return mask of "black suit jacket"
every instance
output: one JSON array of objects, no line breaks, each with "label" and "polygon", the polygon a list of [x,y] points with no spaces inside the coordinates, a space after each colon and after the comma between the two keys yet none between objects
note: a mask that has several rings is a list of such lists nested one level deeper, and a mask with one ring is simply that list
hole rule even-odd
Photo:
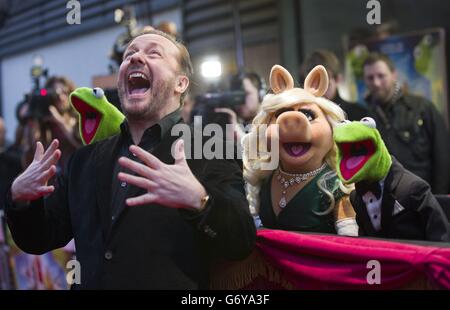
[{"label": "black suit jacket", "polygon": [[[393,162],[384,183],[381,211],[381,231],[376,231],[372,225],[365,204],[362,199],[361,195],[354,191],[350,194],[350,199],[356,213],[356,218],[360,231],[360,235],[388,238],[421,240],[440,241],[450,241],[450,231],[449,224],[441,207],[431,192],[428,184],[423,180],[404,168],[394,157]],[[393,216],[394,205],[397,200],[404,209]]]},{"label": "black suit jacket", "polygon": [[[7,219],[14,239],[20,248],[29,253],[40,254],[65,245],[74,236],[76,247],[76,255],[81,267],[81,283],[77,288],[90,289],[104,288],[111,289],[194,289],[207,287],[209,263],[217,256],[232,259],[242,259],[250,253],[255,241],[256,232],[244,193],[242,173],[237,164],[230,160],[187,160],[193,173],[206,189],[210,197],[207,207],[200,213],[170,208],[155,204],[135,207],[123,207],[118,218],[111,218],[111,185],[114,162],[119,148],[120,136],[115,136],[98,143],[84,147],[75,152],[68,164],[64,176],[57,179],[56,191],[46,198],[35,201],[29,206],[12,205],[10,199],[7,211]],[[152,153],[165,163],[172,164],[171,147],[176,138],[171,136],[169,131]],[[127,198],[142,194],[143,190],[130,186]]]}]

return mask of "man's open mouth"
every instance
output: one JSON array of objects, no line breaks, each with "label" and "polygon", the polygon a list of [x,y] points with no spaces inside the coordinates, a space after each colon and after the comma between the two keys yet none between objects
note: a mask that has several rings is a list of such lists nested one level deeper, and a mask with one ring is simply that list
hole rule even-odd
[{"label": "man's open mouth", "polygon": [[365,140],[361,141],[348,143],[339,143],[338,146],[340,148],[342,155],[342,159],[340,163],[340,169],[341,173],[345,180],[351,179],[365,164],[371,157],[375,152],[375,148],[374,143],[370,140]]},{"label": "man's open mouth", "polygon": [[283,143],[283,147],[288,154],[293,157],[298,157],[302,156],[306,153],[307,153],[311,146],[311,144],[309,143]]},{"label": "man's open mouth", "polygon": [[89,144],[95,136],[101,120],[102,114],[90,106],[81,99],[76,96],[72,96],[71,99],[73,105],[76,110],[80,113],[81,117],[81,129],[82,137],[85,143]]},{"label": "man's open mouth", "polygon": [[128,74],[128,94],[131,95],[136,95],[143,94],[148,90],[149,90],[151,86],[150,79],[142,72],[136,71],[134,71]]}]

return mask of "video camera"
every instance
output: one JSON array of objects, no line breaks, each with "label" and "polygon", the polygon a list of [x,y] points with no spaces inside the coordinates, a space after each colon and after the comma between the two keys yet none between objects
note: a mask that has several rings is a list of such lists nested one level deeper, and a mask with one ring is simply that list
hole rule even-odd
[{"label": "video camera", "polygon": [[114,13],[114,18],[116,23],[121,25],[125,27],[125,32],[121,33],[116,39],[114,43],[113,47],[110,53],[110,59],[112,62],[109,66],[110,72],[113,73],[117,72],[122,62],[123,55],[129,43],[132,39],[140,30],[137,25],[137,21],[135,15],[135,9],[131,6],[125,6],[121,9],[116,9]]},{"label": "video camera", "polygon": [[48,74],[48,69],[43,69],[41,65],[35,65],[31,69],[31,76],[34,84],[33,88],[18,105],[17,116],[18,120],[22,122],[28,119],[32,119],[40,121],[51,115],[50,114],[49,107],[56,102],[57,94],[55,90],[46,88],[40,88],[40,82],[41,78],[47,78]]},{"label": "video camera", "polygon": [[197,105],[204,105],[210,108],[229,108],[235,110],[239,106],[245,104],[246,94],[245,90],[243,88],[243,80],[244,76],[241,74],[239,74],[231,77],[230,82],[229,89],[222,91],[209,92],[198,96],[194,99]]},{"label": "video camera", "polygon": [[40,82],[41,78],[47,79],[48,75],[48,69],[43,69],[41,65],[35,65],[31,69],[31,74],[34,84],[34,86],[30,93],[26,94],[24,99],[21,105],[26,105],[25,113],[20,116],[24,119],[34,119],[39,121],[50,115],[49,106],[55,103],[58,95],[55,90],[47,88],[40,88]]},{"label": "video camera", "polygon": [[196,97],[196,104],[202,105],[206,105],[212,108],[223,107],[227,107],[233,109],[245,103],[245,99],[246,93],[242,90],[236,90],[234,91],[228,91],[212,93],[207,93],[200,95]]},{"label": "video camera", "polygon": [[195,105],[191,114],[192,122],[195,116],[201,116],[202,118],[203,125],[212,124],[218,124],[225,128],[226,124],[230,123],[229,116],[228,114],[215,112],[215,108],[228,108],[234,110],[236,113],[240,105],[245,105],[246,93],[243,87],[243,75],[236,75],[231,77],[228,89],[222,91],[216,90],[199,95],[195,97]]},{"label": "video camera", "polygon": [[50,89],[42,88],[40,89],[34,89],[28,96],[28,101],[29,107],[27,116],[34,119],[41,120],[46,117],[50,115],[49,107],[56,101],[57,95],[55,91]]}]

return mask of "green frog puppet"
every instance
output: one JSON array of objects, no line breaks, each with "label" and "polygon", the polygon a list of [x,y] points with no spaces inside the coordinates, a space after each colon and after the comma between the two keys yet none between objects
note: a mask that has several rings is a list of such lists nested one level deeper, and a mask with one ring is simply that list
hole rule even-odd
[{"label": "green frog puppet", "polygon": [[428,184],[423,180],[406,169],[390,154],[381,137],[374,120],[368,116],[355,122],[344,121],[334,129],[334,140],[338,147],[336,167],[338,175],[342,182],[346,184],[355,183],[355,190],[350,195],[350,200],[356,212],[356,218],[359,228],[359,235],[387,238],[442,241],[449,241],[449,224],[441,207],[431,192]]},{"label": "green frog puppet", "polygon": [[104,139],[120,132],[120,125],[123,121],[125,117],[115,106],[108,101],[101,88],[93,88],[82,87],[77,89],[70,94],[70,100],[71,104],[79,116],[79,128],[80,134],[83,144],[87,145]]}]

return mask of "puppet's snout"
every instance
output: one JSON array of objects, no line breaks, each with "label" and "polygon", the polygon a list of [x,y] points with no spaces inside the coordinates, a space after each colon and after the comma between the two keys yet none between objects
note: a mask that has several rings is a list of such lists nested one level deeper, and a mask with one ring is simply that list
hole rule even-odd
[{"label": "puppet's snout", "polygon": [[284,112],[277,118],[276,122],[279,126],[279,137],[281,141],[286,142],[309,142],[311,139],[311,127],[309,122],[307,118],[303,113],[294,111]]}]

